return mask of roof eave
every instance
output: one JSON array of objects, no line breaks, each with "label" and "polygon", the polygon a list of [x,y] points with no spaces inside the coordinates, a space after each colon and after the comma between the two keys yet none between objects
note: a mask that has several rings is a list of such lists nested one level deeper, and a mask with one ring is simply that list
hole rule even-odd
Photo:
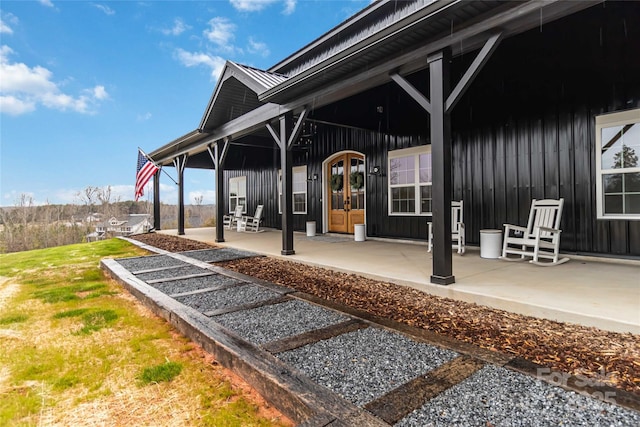
[{"label": "roof eave", "polygon": [[[274,95],[284,91],[288,88],[314,75],[331,66],[337,62],[358,52],[370,48],[378,42],[398,32],[404,31],[414,23],[422,20],[427,19],[460,2],[462,0],[448,0],[444,1],[439,1],[425,5],[421,12],[411,14],[386,28],[359,42],[339,53],[326,59],[301,73],[291,77],[284,82],[265,91],[257,96],[260,101],[271,101]],[[343,29],[347,27],[345,24],[337,28]],[[330,37],[324,37],[318,40],[324,41]],[[296,56],[302,55],[303,51],[299,51]],[[351,25],[356,21],[346,21]],[[365,9],[369,14],[372,10]],[[276,66],[269,69],[276,69]]]}]

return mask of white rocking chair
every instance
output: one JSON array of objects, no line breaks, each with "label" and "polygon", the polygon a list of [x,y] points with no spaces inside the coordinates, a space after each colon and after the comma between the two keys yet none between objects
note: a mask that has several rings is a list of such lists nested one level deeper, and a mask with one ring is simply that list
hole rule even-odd
[{"label": "white rocking chair", "polygon": [[232,229],[237,226],[238,220],[242,219],[243,215],[244,205],[237,204],[234,213],[231,215],[223,215],[223,224],[224,228],[228,229]]},{"label": "white rocking chair", "polygon": [[[561,197],[559,200],[548,199],[542,200],[532,200],[527,227],[505,224],[503,247],[501,259],[511,261],[522,261],[527,257],[531,257],[530,263],[543,266],[553,266],[567,262],[569,258],[559,259],[559,247],[561,230],[559,229],[564,201]],[[520,255],[520,258],[509,258],[508,254]],[[540,259],[549,259],[549,262],[540,262]]]},{"label": "white rocking chair", "polygon": [[242,220],[244,224],[244,231],[249,231],[256,232],[265,231],[259,229],[260,223],[262,219],[263,205],[258,205],[255,212],[253,217],[243,216]]},{"label": "white rocking chair", "polygon": [[[457,253],[463,255],[465,251],[465,231],[463,219],[463,200],[459,201],[451,201],[451,219],[452,223],[451,227],[452,237],[452,248],[457,249]],[[428,222],[428,252],[431,252],[433,247],[432,242],[433,236],[432,223]]]}]

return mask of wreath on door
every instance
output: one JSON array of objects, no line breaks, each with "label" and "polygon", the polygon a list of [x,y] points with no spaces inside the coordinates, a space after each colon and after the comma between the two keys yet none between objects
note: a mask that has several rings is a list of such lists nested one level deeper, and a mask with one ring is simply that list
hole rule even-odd
[{"label": "wreath on door", "polygon": [[343,189],[343,175],[341,174],[333,174],[331,177],[331,187],[332,191],[339,191]]},{"label": "wreath on door", "polygon": [[351,188],[358,190],[364,187],[364,176],[363,172],[355,171],[350,174],[350,182]]}]

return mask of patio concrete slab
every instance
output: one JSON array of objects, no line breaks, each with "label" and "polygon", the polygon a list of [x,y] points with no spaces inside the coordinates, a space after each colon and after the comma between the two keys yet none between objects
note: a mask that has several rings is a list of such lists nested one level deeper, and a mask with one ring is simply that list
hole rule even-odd
[{"label": "patio concrete slab", "polygon": [[[448,286],[430,284],[432,257],[424,244],[391,240],[368,240],[356,243],[352,236],[332,235],[307,236],[303,233],[294,233],[294,255],[284,256],[280,254],[282,242],[280,231],[267,229],[261,233],[240,232],[225,230],[225,242],[215,243],[215,228],[193,228],[186,229],[183,237],[212,244],[362,275],[376,279],[413,287],[434,295],[475,303],[520,314],[595,327],[616,332],[640,333],[640,261],[603,259],[592,257],[571,256],[570,262],[555,267],[541,267],[525,262],[509,262],[496,259],[481,258],[479,248],[469,247],[464,255],[453,254],[453,272],[456,282]],[[163,230],[158,233],[177,235],[177,230]]]}]

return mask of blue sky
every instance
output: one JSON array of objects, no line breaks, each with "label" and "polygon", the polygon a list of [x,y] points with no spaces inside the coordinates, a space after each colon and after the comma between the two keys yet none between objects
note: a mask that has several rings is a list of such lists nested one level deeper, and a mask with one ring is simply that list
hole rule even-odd
[{"label": "blue sky", "polygon": [[[36,204],[81,203],[78,194],[88,187],[111,187],[113,199],[133,200],[137,147],[149,152],[197,128],[226,59],[263,69],[268,68],[301,48],[369,4],[370,0],[229,0],[207,1],[19,1],[3,0],[0,6],[0,206],[13,206],[22,194],[31,196]],[[193,203],[195,197],[202,195],[205,203],[214,203],[214,172],[188,169],[185,173],[185,203]],[[177,203],[177,186],[163,173],[161,194],[162,202]],[[176,178],[175,168],[166,167],[168,174]]]}]

